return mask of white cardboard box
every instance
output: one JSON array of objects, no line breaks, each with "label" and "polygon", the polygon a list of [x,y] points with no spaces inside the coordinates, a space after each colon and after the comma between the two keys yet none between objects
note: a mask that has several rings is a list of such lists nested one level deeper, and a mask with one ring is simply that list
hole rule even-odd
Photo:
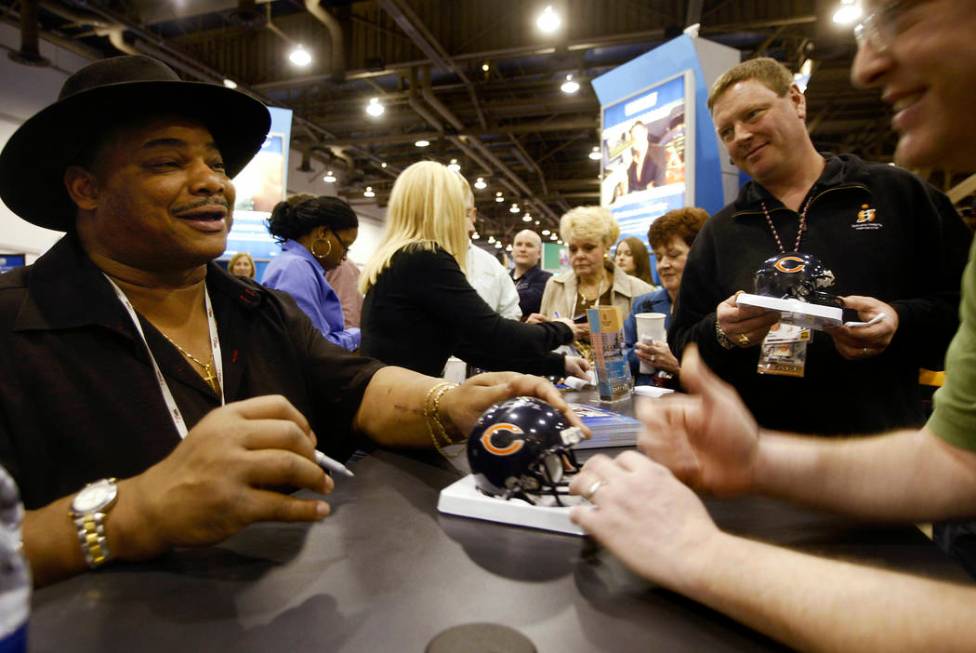
[{"label": "white cardboard box", "polygon": [[542,502],[554,502],[551,496],[540,496],[540,505],[533,505],[518,499],[505,500],[500,498],[487,496],[478,489],[473,475],[469,474],[451,485],[441,490],[438,503],[438,510],[442,513],[576,535],[583,535],[582,529],[569,520],[570,505],[579,505],[585,501],[579,496],[560,496],[567,506],[549,505],[541,505]]},{"label": "white cardboard box", "polygon": [[807,328],[821,330],[825,327],[838,327],[843,325],[843,312],[841,308],[810,303],[791,298],[787,299],[745,293],[737,295],[736,300],[737,305],[752,306],[781,312],[781,322]]}]

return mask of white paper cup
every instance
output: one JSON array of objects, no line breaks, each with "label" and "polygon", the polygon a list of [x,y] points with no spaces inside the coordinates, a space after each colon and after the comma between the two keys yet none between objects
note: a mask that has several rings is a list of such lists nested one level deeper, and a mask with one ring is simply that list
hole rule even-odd
[{"label": "white paper cup", "polygon": [[[653,341],[660,342],[667,342],[667,333],[665,327],[666,314],[662,313],[636,313],[635,317],[638,342],[645,343],[649,343]],[[640,359],[640,373],[645,374],[653,374],[656,370],[654,367]]]}]

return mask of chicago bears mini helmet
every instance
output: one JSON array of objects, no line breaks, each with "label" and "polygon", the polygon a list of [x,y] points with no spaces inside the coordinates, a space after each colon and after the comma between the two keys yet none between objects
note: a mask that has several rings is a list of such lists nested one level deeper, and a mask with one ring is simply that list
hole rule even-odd
[{"label": "chicago bears mini helmet", "polygon": [[833,286],[835,279],[833,273],[823,265],[816,256],[800,252],[788,252],[766,259],[754,275],[756,294],[781,298],[793,298],[814,303],[841,307],[842,303],[837,296],[822,291],[821,289]]},{"label": "chicago bears mini helmet", "polygon": [[480,490],[486,494],[507,499],[515,497],[535,504],[528,494],[550,493],[560,506],[559,493],[566,494],[566,484],[563,479],[565,473],[579,471],[572,449],[583,437],[578,428],[569,426],[560,412],[544,401],[530,397],[518,397],[493,405],[483,413],[475,425],[467,441],[467,454],[472,473]]}]

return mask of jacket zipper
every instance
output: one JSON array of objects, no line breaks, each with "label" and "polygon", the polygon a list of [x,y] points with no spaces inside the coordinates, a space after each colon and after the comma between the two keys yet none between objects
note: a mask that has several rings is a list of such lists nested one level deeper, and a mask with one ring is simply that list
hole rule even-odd
[{"label": "jacket zipper", "polygon": [[[858,189],[866,191],[870,194],[870,189],[866,186],[862,184],[847,184],[826,189],[812,197],[808,205],[808,212],[810,206],[820,198],[828,193],[839,190],[845,190]],[[732,217],[736,217],[744,215],[763,215],[762,211],[743,211],[734,213]],[[788,210],[794,213],[798,213],[784,206],[771,209],[770,213],[781,210]]]}]

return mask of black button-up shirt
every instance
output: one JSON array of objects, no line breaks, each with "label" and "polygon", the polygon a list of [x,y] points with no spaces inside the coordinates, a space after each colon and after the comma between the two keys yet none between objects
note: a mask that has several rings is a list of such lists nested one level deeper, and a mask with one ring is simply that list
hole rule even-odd
[{"label": "black button-up shirt", "polygon": [[[86,255],[75,237],[68,235],[33,265],[0,276],[0,461],[18,482],[26,508],[36,508],[76,491],[86,482],[110,476],[124,478],[138,474],[168,455],[180,441],[157,384],[145,346],[106,278]],[[346,351],[326,341],[289,297],[236,278],[210,263],[206,276],[221,343],[225,399],[230,402],[268,394],[283,394],[312,424],[322,450],[340,459],[348,456],[358,443],[350,428],[366,387],[380,363]],[[157,329],[143,319],[142,324],[148,343],[190,429],[221,402],[218,397]]]}]

